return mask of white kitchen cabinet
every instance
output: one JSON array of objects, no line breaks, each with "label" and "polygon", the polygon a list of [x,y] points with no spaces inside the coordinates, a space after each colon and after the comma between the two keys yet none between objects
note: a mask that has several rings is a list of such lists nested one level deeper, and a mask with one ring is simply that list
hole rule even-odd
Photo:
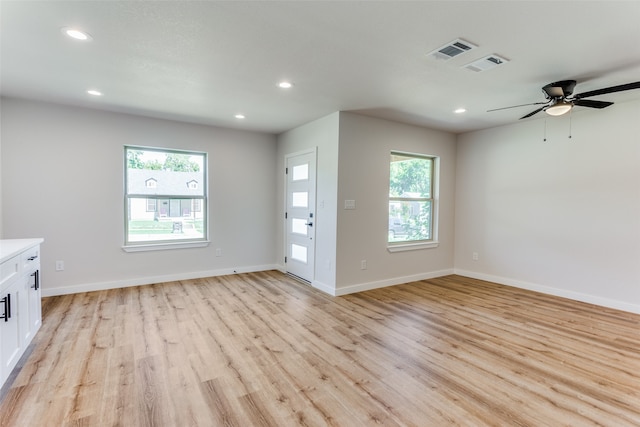
[{"label": "white kitchen cabinet", "polygon": [[11,240],[0,240],[0,388],[2,386],[33,339],[41,324],[40,256],[40,244],[43,239],[13,239]]},{"label": "white kitchen cabinet", "polygon": [[15,279],[0,295],[0,317],[0,334],[1,342],[0,346],[2,378],[2,385],[18,361],[22,353],[22,349],[20,343],[20,334],[17,307],[19,303],[18,295],[21,283]]},{"label": "white kitchen cabinet", "polygon": [[38,266],[38,269],[28,276],[28,280],[27,282],[29,299],[29,327],[31,330],[31,335],[29,341],[31,341],[42,323],[41,300],[40,277],[40,271]]},{"label": "white kitchen cabinet", "polygon": [[19,291],[24,293],[19,296],[19,319],[21,344],[25,349],[32,340],[40,326],[41,322],[41,295],[39,279],[40,273],[40,250],[39,245],[28,249],[21,254],[21,260],[22,264],[20,278],[22,285]]}]

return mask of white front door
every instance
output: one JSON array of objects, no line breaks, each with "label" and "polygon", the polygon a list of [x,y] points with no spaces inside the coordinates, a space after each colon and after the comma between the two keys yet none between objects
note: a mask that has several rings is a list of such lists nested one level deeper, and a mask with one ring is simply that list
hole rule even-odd
[{"label": "white front door", "polygon": [[314,278],[315,244],[315,196],[316,174],[316,154],[315,149],[312,151],[294,154],[286,156],[286,210],[285,214],[286,222],[286,251],[285,266],[287,273],[294,275],[310,283]]}]

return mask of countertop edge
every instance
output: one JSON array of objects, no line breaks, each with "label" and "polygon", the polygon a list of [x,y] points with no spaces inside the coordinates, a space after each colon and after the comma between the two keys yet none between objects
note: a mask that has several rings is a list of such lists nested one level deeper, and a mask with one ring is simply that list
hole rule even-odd
[{"label": "countertop edge", "polygon": [[0,239],[0,263],[2,263],[26,250],[40,244],[45,240],[42,238],[28,238],[26,239]]}]

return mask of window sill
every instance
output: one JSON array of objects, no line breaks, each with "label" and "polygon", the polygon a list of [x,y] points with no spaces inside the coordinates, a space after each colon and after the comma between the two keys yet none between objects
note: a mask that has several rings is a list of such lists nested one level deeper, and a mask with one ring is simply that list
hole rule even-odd
[{"label": "window sill", "polygon": [[136,252],[153,251],[162,250],[181,249],[192,248],[207,247],[210,243],[210,241],[198,241],[194,242],[158,243],[148,243],[122,246],[123,251],[128,252]]},{"label": "window sill", "polygon": [[387,246],[387,250],[390,252],[399,252],[424,249],[435,248],[439,247],[439,242],[435,241],[431,241],[429,242],[407,243],[400,244],[396,244]]}]

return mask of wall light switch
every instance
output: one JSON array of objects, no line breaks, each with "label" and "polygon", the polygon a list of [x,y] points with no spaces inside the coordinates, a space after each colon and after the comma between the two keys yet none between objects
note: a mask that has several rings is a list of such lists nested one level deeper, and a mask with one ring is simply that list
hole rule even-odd
[{"label": "wall light switch", "polygon": [[355,200],[345,200],[345,205],[344,209],[355,209],[356,207]]}]

